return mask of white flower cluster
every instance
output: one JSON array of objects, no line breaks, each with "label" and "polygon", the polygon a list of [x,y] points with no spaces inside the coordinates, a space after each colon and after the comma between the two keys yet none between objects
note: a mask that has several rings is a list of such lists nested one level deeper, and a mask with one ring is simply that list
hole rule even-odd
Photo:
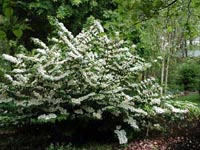
[{"label": "white flower cluster", "polygon": [[16,64],[17,63],[19,63],[19,60],[16,58],[10,55],[4,54],[2,55],[4,59],[8,61]]},{"label": "white flower cluster", "polygon": [[38,116],[39,121],[40,120],[44,120],[47,121],[53,119],[55,119],[57,117],[56,114],[54,114],[52,113],[47,115],[45,114]]},{"label": "white flower cluster", "polygon": [[166,106],[170,109],[171,109],[172,112],[177,113],[188,113],[190,111],[187,109],[180,109],[175,107],[170,104],[166,104]]},{"label": "white flower cluster", "polygon": [[113,132],[116,133],[119,141],[119,144],[126,144],[128,141],[128,139],[127,139],[125,130],[120,130],[121,127],[117,126],[116,130]]},{"label": "white flower cluster", "polygon": [[130,117],[129,118],[124,120],[124,122],[127,122],[130,126],[136,130],[139,130],[139,126],[137,125],[137,121]]},{"label": "white flower cluster", "polygon": [[153,107],[156,113],[158,114],[162,114],[166,112],[166,110],[160,107],[155,106]]}]

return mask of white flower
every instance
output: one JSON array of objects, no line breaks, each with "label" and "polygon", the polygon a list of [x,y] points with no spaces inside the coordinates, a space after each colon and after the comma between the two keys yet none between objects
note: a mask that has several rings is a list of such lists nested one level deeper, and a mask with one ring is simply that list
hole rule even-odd
[{"label": "white flower", "polygon": [[154,63],[158,62],[157,61],[157,59],[153,60]]},{"label": "white flower", "polygon": [[27,71],[24,69],[13,69],[14,70],[11,72],[15,73],[23,73]]},{"label": "white flower", "polygon": [[153,128],[158,129],[156,130],[161,130],[161,128],[160,124],[153,124]]},{"label": "white flower", "polygon": [[97,113],[95,112],[93,113],[93,117],[97,118],[98,119],[102,119],[102,111],[98,111]]},{"label": "white flower", "polygon": [[75,59],[79,59],[80,58],[81,60],[82,56],[80,55],[74,54],[72,51],[68,53],[69,56]]},{"label": "white flower", "polygon": [[127,139],[125,130],[120,130],[120,127],[116,127],[116,130],[114,131],[115,135],[116,133],[120,144],[126,144],[128,141],[128,139]]},{"label": "white flower", "polygon": [[96,25],[100,32],[104,32],[104,30],[100,23],[97,21],[95,21],[94,24]]},{"label": "white flower", "polygon": [[38,93],[34,91],[32,92],[35,97],[42,99],[42,95],[41,97],[40,93]]},{"label": "white flower", "polygon": [[51,40],[56,43],[60,42],[58,41],[60,40],[54,37],[51,39]]},{"label": "white flower", "polygon": [[19,58],[31,61],[36,62],[41,62],[41,60],[37,58],[37,55],[33,56],[35,57],[30,57],[23,54],[17,54],[16,56]]},{"label": "white flower", "polygon": [[176,113],[186,113],[190,111],[186,109],[182,109],[174,108],[171,110]]},{"label": "white flower", "polygon": [[132,48],[136,49],[134,48],[138,47],[134,44],[132,46]]},{"label": "white flower", "polygon": [[129,111],[133,112],[144,115],[148,115],[148,113],[142,109],[140,108],[133,108],[135,107],[126,102],[124,102],[122,103],[118,106],[127,110],[131,110]]},{"label": "white flower", "polygon": [[74,38],[70,31],[67,29],[65,27],[63,23],[59,23],[57,24],[63,32],[67,33],[68,37],[71,39],[73,39]]},{"label": "white flower", "polygon": [[74,113],[79,114],[83,114],[83,110],[82,109],[78,109],[74,111]]},{"label": "white flower", "polygon": [[164,58],[162,56],[158,56],[157,59],[162,60]]},{"label": "white flower", "polygon": [[117,32],[115,32],[115,34],[118,38],[120,34],[117,30]]},{"label": "white flower", "polygon": [[35,51],[44,55],[46,55],[48,53],[43,49],[38,48],[38,49],[35,50]]},{"label": "white flower", "polygon": [[32,38],[33,42],[37,44],[43,48],[48,50],[48,48],[45,43],[40,40],[36,38]]},{"label": "white flower", "polygon": [[129,71],[133,72],[136,71],[141,71],[145,68],[142,66],[138,66],[140,65],[133,67],[129,68]]},{"label": "white flower", "polygon": [[95,110],[91,107],[89,107],[85,105],[82,106],[82,107],[86,112],[93,113]]},{"label": "white flower", "polygon": [[29,78],[25,75],[20,74],[16,74],[15,76],[18,80],[24,82],[21,84],[26,83],[27,83],[28,79]]},{"label": "white flower", "polygon": [[151,100],[151,104],[156,104],[160,105],[161,101],[159,98],[155,98]]},{"label": "white flower", "polygon": [[169,104],[166,104],[167,107],[171,109],[172,112],[177,113],[186,113],[190,111],[186,109],[182,109],[176,108],[173,106]]},{"label": "white flower", "polygon": [[90,97],[95,95],[94,91],[93,93],[91,93],[87,95],[77,98],[72,98],[71,102],[72,100],[72,103],[77,104],[81,104],[81,102],[89,98],[90,98]]},{"label": "white flower", "polygon": [[8,103],[12,101],[14,100],[11,98],[6,98],[2,95],[0,95],[0,104],[3,103]]},{"label": "white flower", "polygon": [[16,64],[19,63],[19,60],[16,58],[10,55],[4,54],[2,55],[4,59],[8,61]]},{"label": "white flower", "polygon": [[7,78],[9,81],[13,82],[13,79],[10,75],[6,74],[4,75],[6,79]]},{"label": "white flower", "polygon": [[38,116],[38,120],[47,120],[54,119],[58,116],[55,114],[51,113],[47,115],[45,114]]},{"label": "white flower", "polygon": [[126,122],[133,128],[137,130],[139,129],[139,126],[137,125],[137,121],[130,117],[129,118],[124,120],[124,122]]},{"label": "white flower", "polygon": [[158,114],[162,114],[166,112],[166,110],[160,107],[155,106],[153,107],[156,113]]}]

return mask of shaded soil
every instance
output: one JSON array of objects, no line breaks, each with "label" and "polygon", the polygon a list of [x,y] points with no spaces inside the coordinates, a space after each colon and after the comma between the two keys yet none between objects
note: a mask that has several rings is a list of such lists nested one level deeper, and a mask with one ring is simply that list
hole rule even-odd
[{"label": "shaded soil", "polygon": [[[49,145],[53,143],[55,145],[65,145],[63,146],[71,145],[71,143],[77,147],[87,146],[92,143],[98,141],[97,145],[101,146],[101,145],[109,143],[113,143],[113,138],[111,142],[111,136],[110,137],[102,133],[100,134],[93,132],[87,132],[89,129],[84,128],[85,130],[80,129],[78,130],[75,125],[73,126],[76,131],[74,134],[70,129],[65,130],[63,129],[68,127],[66,126],[61,127],[63,126],[61,124],[57,125],[51,124],[40,124],[42,125],[36,124],[38,125],[33,125],[25,126],[17,128],[15,127],[3,129],[0,129],[0,150],[45,150]],[[110,148],[111,146],[116,144],[110,144]],[[112,135],[111,132],[107,135]],[[90,128],[94,132],[94,129]],[[66,150],[71,150],[70,148]],[[82,150],[82,147],[81,149],[78,150]]]},{"label": "shaded soil", "polygon": [[175,132],[167,136],[160,136],[152,138],[147,138],[139,140],[134,141],[129,144],[127,148],[123,149],[126,150],[200,150],[200,123],[199,121],[196,125],[191,128],[187,128],[178,130]]},{"label": "shaded soil", "polygon": [[162,137],[155,139],[147,139],[136,141],[130,143],[127,148],[123,149],[126,150],[200,150],[200,141],[199,134],[198,136],[194,136],[182,137],[184,136],[178,137],[173,137],[165,138],[167,137]]}]

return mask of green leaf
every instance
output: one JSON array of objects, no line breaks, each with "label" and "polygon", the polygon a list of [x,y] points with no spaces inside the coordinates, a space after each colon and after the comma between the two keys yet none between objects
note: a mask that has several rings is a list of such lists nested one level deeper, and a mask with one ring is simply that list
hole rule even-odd
[{"label": "green leaf", "polygon": [[16,37],[19,38],[23,35],[23,31],[20,29],[14,29],[13,32]]},{"label": "green leaf", "polygon": [[170,33],[174,30],[173,29],[170,25],[167,29],[167,32]]},{"label": "green leaf", "polygon": [[0,30],[0,38],[1,40],[6,38],[6,33],[5,32]]},{"label": "green leaf", "polygon": [[59,6],[59,7],[56,13],[57,14],[57,18],[62,19],[64,19],[66,17],[70,17],[71,16],[73,11],[72,12],[72,8],[68,5],[63,5]]},{"label": "green leaf", "polygon": [[11,18],[9,17],[13,16],[13,9],[11,8],[5,8],[4,13],[4,14],[7,18]]},{"label": "green leaf", "polygon": [[79,6],[80,5],[82,1],[80,0],[72,0],[72,5]]}]

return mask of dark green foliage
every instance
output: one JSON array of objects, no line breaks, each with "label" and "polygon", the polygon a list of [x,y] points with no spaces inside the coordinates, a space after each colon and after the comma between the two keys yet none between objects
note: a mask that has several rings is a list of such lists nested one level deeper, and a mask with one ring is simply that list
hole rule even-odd
[{"label": "dark green foliage", "polygon": [[199,90],[199,74],[200,70],[199,68],[199,64],[195,62],[188,62],[183,64],[182,64],[179,69],[178,74],[177,81],[182,87],[183,85],[183,90],[186,91]]},{"label": "dark green foliage", "polygon": [[[88,17],[93,16],[99,19],[103,19],[104,17],[103,15],[105,11],[115,9],[115,3],[104,0],[102,1],[76,0],[61,0],[57,1],[51,0],[36,0],[38,1],[30,0],[21,0],[17,1],[13,0],[0,0],[0,41],[4,39],[5,40],[11,40],[15,41],[17,45],[21,44],[25,44],[25,46],[29,49],[33,48],[30,39],[31,37],[35,37],[39,38],[44,41],[47,41],[47,36],[52,30],[51,26],[48,20],[48,16],[52,16],[57,18],[65,24],[67,28],[71,30],[75,34],[79,33],[82,28],[84,23],[86,23]],[[14,54],[14,50],[11,50],[12,54]]]},{"label": "dark green foliage", "polygon": [[197,62],[198,67],[197,78],[197,79],[196,83],[197,81],[196,85],[198,85],[196,87],[199,93],[200,96],[200,58]]}]

